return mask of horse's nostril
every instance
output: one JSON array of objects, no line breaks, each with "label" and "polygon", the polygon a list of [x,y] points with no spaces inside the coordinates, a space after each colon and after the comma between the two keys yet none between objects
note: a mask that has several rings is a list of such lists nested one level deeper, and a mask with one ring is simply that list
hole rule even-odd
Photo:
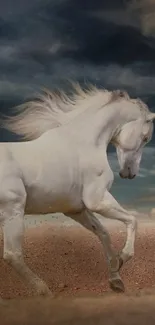
[{"label": "horse's nostril", "polygon": [[127,178],[131,179],[135,178],[136,174],[132,175],[128,175],[130,176]]}]

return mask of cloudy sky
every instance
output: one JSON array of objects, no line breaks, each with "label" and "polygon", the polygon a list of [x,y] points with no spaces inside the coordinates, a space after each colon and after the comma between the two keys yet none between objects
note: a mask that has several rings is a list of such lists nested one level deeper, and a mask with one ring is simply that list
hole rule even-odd
[{"label": "cloudy sky", "polygon": [[[45,86],[51,88],[57,86],[65,87],[65,78],[81,81],[81,83],[89,81],[109,89],[122,88],[128,91],[131,96],[142,98],[149,106],[151,110],[155,112],[155,0],[33,0],[29,1],[21,0],[0,0],[0,109],[2,113],[10,112],[10,108],[30,98],[36,91]],[[118,167],[115,153],[110,151],[110,162],[116,174],[115,182],[112,191],[121,202],[142,205],[155,205],[155,138],[144,151],[139,177],[132,181],[120,180],[117,173]],[[0,129],[0,141],[17,140],[14,136]],[[147,199],[151,197],[152,201]]]}]

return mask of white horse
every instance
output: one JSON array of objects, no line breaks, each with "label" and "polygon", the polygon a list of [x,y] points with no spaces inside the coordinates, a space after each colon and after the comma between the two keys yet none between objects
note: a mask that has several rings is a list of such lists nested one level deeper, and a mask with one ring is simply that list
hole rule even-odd
[{"label": "white horse", "polygon": [[[132,179],[138,173],[143,147],[151,139],[153,130],[153,120],[155,116],[142,101],[130,98],[127,93],[119,91],[110,92],[92,87],[88,90],[84,90],[76,83],[73,94],[68,96],[62,92],[47,92],[36,100],[27,103],[18,108],[18,114],[1,120],[1,126],[23,136],[27,141],[20,142],[0,143],[0,219],[4,236],[4,258],[33,289],[39,294],[47,294],[52,293],[45,283],[28,268],[24,261],[22,250],[22,241],[24,233],[24,213],[31,214],[42,214],[60,212],[67,216],[72,218],[97,235],[104,249],[109,269],[109,280],[111,288],[116,291],[124,291],[124,286],[119,273],[120,267],[134,255],[134,246],[136,230],[136,217],[121,207],[109,192],[114,178],[113,173],[109,165],[107,157],[107,147],[110,142],[116,146],[117,154],[120,167],[120,177]],[[93,213],[97,213],[107,218],[121,221],[126,225],[127,235],[125,246],[119,255],[115,254],[111,246],[109,234]]]}]

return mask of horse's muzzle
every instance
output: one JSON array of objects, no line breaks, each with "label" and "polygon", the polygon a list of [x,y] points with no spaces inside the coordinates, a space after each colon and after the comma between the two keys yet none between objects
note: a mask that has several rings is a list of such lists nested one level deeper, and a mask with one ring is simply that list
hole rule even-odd
[{"label": "horse's muzzle", "polygon": [[120,171],[119,174],[121,178],[126,179],[131,179],[135,178],[136,174],[132,174],[129,168],[128,171],[129,172]]}]

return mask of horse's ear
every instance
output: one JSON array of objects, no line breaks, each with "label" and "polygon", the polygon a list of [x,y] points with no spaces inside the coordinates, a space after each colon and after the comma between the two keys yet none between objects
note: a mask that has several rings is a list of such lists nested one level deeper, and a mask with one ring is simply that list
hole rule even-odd
[{"label": "horse's ear", "polygon": [[155,113],[150,113],[147,115],[146,122],[150,122],[154,120],[155,118]]}]

